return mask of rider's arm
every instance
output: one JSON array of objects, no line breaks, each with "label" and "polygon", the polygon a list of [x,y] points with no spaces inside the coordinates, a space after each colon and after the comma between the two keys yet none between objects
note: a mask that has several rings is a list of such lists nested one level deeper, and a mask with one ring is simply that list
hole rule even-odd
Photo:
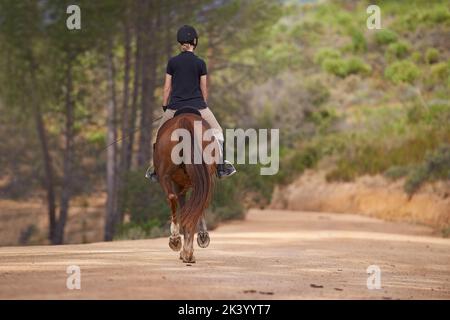
[{"label": "rider's arm", "polygon": [[200,78],[200,86],[204,100],[205,100],[206,103],[208,98],[207,79],[207,75],[202,75]]},{"label": "rider's arm", "polygon": [[163,106],[167,106],[168,102],[169,102],[169,98],[171,90],[171,85],[172,75],[166,73],[165,80],[163,91]]}]

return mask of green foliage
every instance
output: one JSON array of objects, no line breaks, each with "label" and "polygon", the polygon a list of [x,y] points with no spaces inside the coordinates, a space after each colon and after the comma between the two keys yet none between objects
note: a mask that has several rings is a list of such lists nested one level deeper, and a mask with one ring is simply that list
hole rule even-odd
[{"label": "green foliage", "polygon": [[341,57],[341,53],[337,50],[332,48],[322,48],[318,50],[314,58],[314,63],[319,64],[317,65],[322,65],[323,61],[327,59],[337,59]]},{"label": "green foliage", "polygon": [[443,228],[441,231],[443,237],[445,238],[449,238],[450,236],[450,225],[449,227]]},{"label": "green foliage", "polygon": [[85,133],[85,135],[86,141],[91,144],[93,144],[99,147],[105,146],[106,140],[105,132],[103,131],[89,131]]},{"label": "green foliage", "polygon": [[217,222],[226,220],[243,218],[244,210],[242,200],[243,193],[245,192],[241,181],[236,181],[241,179],[245,174],[242,167],[238,167],[239,175],[236,174],[233,178],[221,180],[216,180],[216,182],[213,199],[208,214],[214,216],[213,220]]},{"label": "green foliage", "polygon": [[428,84],[432,86],[440,84],[442,84],[450,86],[450,60],[449,62],[445,62],[437,63],[431,66],[430,69],[429,77],[427,77],[426,82]]},{"label": "green foliage", "polygon": [[450,13],[448,5],[445,1],[414,1],[406,11],[400,1],[396,4],[392,3],[388,5],[393,5],[398,7],[398,11],[401,13],[395,20],[392,25],[393,28],[402,32],[411,32],[415,31],[417,27],[422,26],[429,28],[437,25],[450,26]]},{"label": "green foliage", "polygon": [[370,65],[366,63],[358,57],[353,57],[348,59],[336,58],[328,58],[324,60],[322,64],[322,68],[327,72],[343,78],[344,78],[351,74],[359,74],[366,75],[370,73],[371,69]]},{"label": "green foliage", "polygon": [[387,29],[381,29],[375,33],[375,40],[377,44],[382,45],[386,45],[397,41],[398,37],[397,35],[394,31]]},{"label": "green foliage", "polygon": [[415,63],[420,63],[422,58],[422,56],[420,52],[418,51],[414,51],[411,55],[411,61],[413,61]]},{"label": "green foliage", "polygon": [[305,85],[311,102],[314,106],[320,106],[329,100],[330,94],[330,93],[327,87],[321,81],[317,80],[313,80],[311,81],[307,81]]},{"label": "green foliage", "polygon": [[341,58],[328,58],[323,61],[322,65],[322,69],[327,72],[343,78],[347,76],[347,65],[346,60],[345,60]]},{"label": "green foliage", "polygon": [[390,179],[395,180],[407,176],[410,171],[410,168],[406,166],[405,166],[396,165],[391,167],[385,171],[384,176]]},{"label": "green foliage", "polygon": [[363,33],[358,29],[353,29],[351,33],[352,43],[352,51],[355,53],[363,53],[367,51],[367,42]]},{"label": "green foliage", "polygon": [[165,236],[169,236],[169,231],[168,227],[164,228],[160,227],[161,223],[158,219],[152,219],[145,222],[135,223],[137,222],[131,222],[120,225],[114,237],[114,240],[132,240],[153,238]]},{"label": "green foliage", "polygon": [[389,65],[385,70],[385,77],[390,80],[396,84],[403,83],[408,83],[412,84],[420,75],[420,70],[413,62],[406,60],[401,61],[397,61]]},{"label": "green foliage", "polygon": [[[434,150],[439,148],[443,141],[450,141],[450,128],[448,124],[450,120],[450,105],[443,103],[434,103],[425,108],[419,103],[414,103],[397,115],[390,113],[384,113],[380,110],[366,115],[368,119],[362,124],[367,128],[367,132],[358,134],[350,133],[335,137],[329,142],[323,139],[322,144],[325,149],[327,143],[332,145],[336,159],[336,167],[327,173],[327,181],[350,181],[361,175],[383,173],[388,177],[394,179],[411,174],[411,186],[415,185],[431,174],[425,169],[412,170],[421,162]],[[378,121],[372,125],[375,129],[370,129],[369,122]],[[403,126],[408,130],[399,130]],[[445,179],[445,174],[439,176]],[[438,159],[443,159],[441,154]]]},{"label": "green foliage", "polygon": [[370,73],[372,69],[370,65],[366,63],[361,59],[356,57],[351,57],[353,58],[348,59],[346,63],[346,73],[347,75],[354,74],[359,74],[366,75]]},{"label": "green foliage", "polygon": [[439,179],[446,180],[450,180],[450,145],[447,144],[440,147],[432,152],[428,152],[423,163],[419,165],[413,170],[409,174],[405,183],[404,189],[409,195],[413,195],[425,182]]},{"label": "green foliage", "polygon": [[159,226],[163,226],[168,220],[170,216],[170,212],[163,192],[158,184],[149,182],[148,180],[144,178],[143,170],[139,170],[135,171],[131,171],[126,177],[124,186],[121,192],[121,202],[123,206],[123,210],[130,216],[130,222],[140,224],[144,224],[150,221],[159,221]]},{"label": "green foliage", "polygon": [[439,60],[439,50],[435,48],[428,48],[426,51],[425,55],[425,59],[426,63],[431,64],[437,63]]},{"label": "green foliage", "polygon": [[409,43],[404,41],[400,41],[398,42],[392,43],[388,45],[386,52],[386,57],[388,61],[391,61],[397,59],[401,59],[406,58],[409,52],[411,47]]},{"label": "green foliage", "polygon": [[294,178],[303,173],[307,169],[312,168],[316,166],[321,157],[320,147],[312,144],[289,151],[282,159],[280,165],[280,173],[276,176],[277,182],[286,183],[292,182]]}]

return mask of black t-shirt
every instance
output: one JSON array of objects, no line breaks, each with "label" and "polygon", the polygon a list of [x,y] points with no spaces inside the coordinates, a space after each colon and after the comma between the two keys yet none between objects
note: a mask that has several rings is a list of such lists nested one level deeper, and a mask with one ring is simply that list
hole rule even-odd
[{"label": "black t-shirt", "polygon": [[202,109],[207,106],[203,97],[200,87],[200,77],[207,74],[206,63],[200,58],[196,56],[193,52],[185,51],[176,56],[171,58],[168,62],[166,72],[172,76],[172,88],[168,105],[168,109],[177,109],[181,107],[188,106]]}]

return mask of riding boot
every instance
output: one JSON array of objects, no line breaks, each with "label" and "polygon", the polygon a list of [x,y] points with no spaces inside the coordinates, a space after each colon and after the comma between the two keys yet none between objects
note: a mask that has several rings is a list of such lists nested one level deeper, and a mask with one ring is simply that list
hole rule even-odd
[{"label": "riding boot", "polygon": [[[146,169],[145,177],[153,182],[158,182],[158,177],[153,167],[154,166],[149,166],[147,170]],[[153,146],[153,153],[154,155],[155,145],[157,143],[154,143]]]},{"label": "riding boot", "polygon": [[219,144],[219,161],[216,166],[217,170],[217,176],[220,178],[224,178],[229,177],[235,174],[236,170],[232,163],[226,160],[224,160],[224,138],[222,132],[216,132],[215,136]]},{"label": "riding boot", "polygon": [[235,174],[236,172],[236,170],[232,163],[226,160],[223,160],[223,163],[218,163],[217,166],[217,174],[219,178],[224,178],[229,177]]},{"label": "riding boot", "polygon": [[155,171],[154,170],[153,166],[149,166],[147,170],[146,169],[145,177],[153,182],[158,182],[158,177]]}]

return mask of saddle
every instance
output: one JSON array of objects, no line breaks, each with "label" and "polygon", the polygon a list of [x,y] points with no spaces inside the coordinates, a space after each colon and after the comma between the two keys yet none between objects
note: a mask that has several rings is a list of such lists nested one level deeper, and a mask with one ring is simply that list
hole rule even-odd
[{"label": "saddle", "polygon": [[187,106],[183,107],[182,107],[177,110],[176,111],[174,115],[174,117],[175,117],[182,114],[188,113],[195,114],[201,116],[201,114],[198,109],[193,107]]}]

